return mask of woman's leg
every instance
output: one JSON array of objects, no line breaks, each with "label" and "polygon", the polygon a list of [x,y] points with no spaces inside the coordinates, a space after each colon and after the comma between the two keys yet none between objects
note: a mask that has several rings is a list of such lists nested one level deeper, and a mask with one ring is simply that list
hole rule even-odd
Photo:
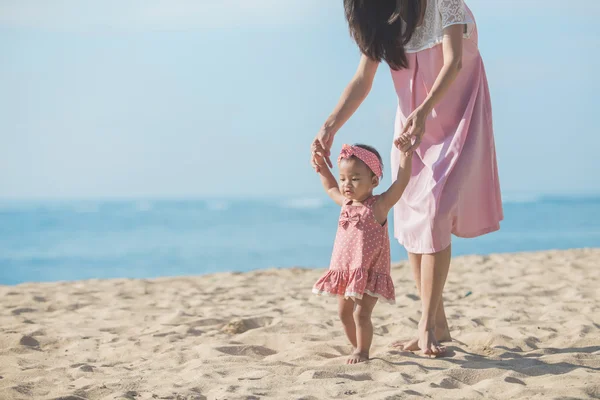
[{"label": "woman's leg", "polygon": [[353,353],[357,347],[356,331],[356,327],[353,316],[354,308],[354,301],[351,299],[340,296],[338,299],[338,315],[343,326],[347,337],[353,347]]},{"label": "woman's leg", "polygon": [[348,364],[354,364],[365,361],[369,359],[369,351],[371,346],[373,334],[373,328],[371,320],[372,311],[378,299],[374,297],[364,294],[362,299],[354,299],[356,305],[353,316],[356,327],[357,348],[351,357],[347,361]]},{"label": "woman's leg", "polygon": [[[451,246],[446,247],[448,248],[433,254],[423,254],[421,260],[421,286],[420,290],[422,305],[422,312],[421,319],[419,323],[419,346],[425,355],[436,355],[442,353],[445,349],[436,339],[435,333],[436,325],[439,321],[436,319],[438,309],[442,303],[442,294],[449,269],[451,258]],[[444,320],[440,323],[445,324],[445,312],[443,312]]]},{"label": "woman's leg", "polygon": [[[444,308],[443,298],[441,298],[437,307],[437,310],[435,314],[435,337],[438,342],[451,341],[451,338]],[[421,291],[421,270],[423,255],[409,252],[408,255],[409,260],[418,292],[420,297],[422,296]],[[412,338],[414,339],[396,341],[392,343],[392,347],[399,348],[406,351],[414,351],[419,350],[418,338]]]}]

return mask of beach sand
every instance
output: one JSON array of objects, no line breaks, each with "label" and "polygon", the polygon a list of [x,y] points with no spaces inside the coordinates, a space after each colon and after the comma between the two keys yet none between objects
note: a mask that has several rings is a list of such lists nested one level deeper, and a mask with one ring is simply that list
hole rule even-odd
[{"label": "beach sand", "polygon": [[444,295],[454,341],[449,344],[449,358],[428,359],[412,353],[396,351],[387,347],[392,341],[414,335],[419,317],[419,302],[407,262],[396,264],[392,271],[397,293],[397,305],[378,304],[374,311],[375,338],[369,362],[351,366],[344,364],[349,348],[336,315],[336,299],[312,296],[311,287],[324,269],[279,269],[178,278],[97,280],[0,286],[0,399],[136,399],[365,399],[563,399],[600,398],[600,249],[573,250],[454,258]]}]

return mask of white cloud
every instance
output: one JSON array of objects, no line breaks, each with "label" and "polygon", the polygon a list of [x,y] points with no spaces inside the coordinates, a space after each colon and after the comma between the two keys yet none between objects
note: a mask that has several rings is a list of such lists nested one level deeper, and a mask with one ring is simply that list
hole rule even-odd
[{"label": "white cloud", "polygon": [[151,30],[191,30],[221,27],[233,27],[241,25],[259,25],[264,26],[300,23],[310,20],[310,16],[318,12],[321,0],[285,1],[281,0],[95,0],[0,0],[0,25],[62,31],[128,31]]}]

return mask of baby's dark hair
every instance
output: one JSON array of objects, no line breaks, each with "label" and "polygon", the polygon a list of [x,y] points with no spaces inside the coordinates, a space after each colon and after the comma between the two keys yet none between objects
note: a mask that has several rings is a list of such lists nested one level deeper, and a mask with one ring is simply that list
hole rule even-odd
[{"label": "baby's dark hair", "polygon": [[[354,144],[353,146],[359,147],[361,148],[369,151],[376,155],[379,161],[382,173],[383,173],[383,163],[382,158],[378,151],[373,147],[368,145],[362,144]],[[375,174],[372,171],[373,175]]]}]

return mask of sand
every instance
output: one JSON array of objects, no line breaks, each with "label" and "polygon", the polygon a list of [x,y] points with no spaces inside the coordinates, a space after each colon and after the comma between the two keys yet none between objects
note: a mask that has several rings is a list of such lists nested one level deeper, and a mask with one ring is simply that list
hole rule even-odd
[{"label": "sand", "polygon": [[600,398],[600,248],[454,258],[444,296],[454,341],[449,344],[449,357],[431,360],[412,353],[393,350],[387,346],[396,339],[412,336],[419,318],[419,301],[406,262],[393,267],[397,298],[397,305],[378,304],[374,311],[375,338],[370,362],[351,366],[344,364],[349,349],[336,316],[336,299],[313,296],[309,290],[323,269],[276,269],[242,273],[225,273],[204,276],[139,280],[122,279],[48,283],[33,283],[0,287],[0,399],[178,399],[365,399],[559,399]]}]

